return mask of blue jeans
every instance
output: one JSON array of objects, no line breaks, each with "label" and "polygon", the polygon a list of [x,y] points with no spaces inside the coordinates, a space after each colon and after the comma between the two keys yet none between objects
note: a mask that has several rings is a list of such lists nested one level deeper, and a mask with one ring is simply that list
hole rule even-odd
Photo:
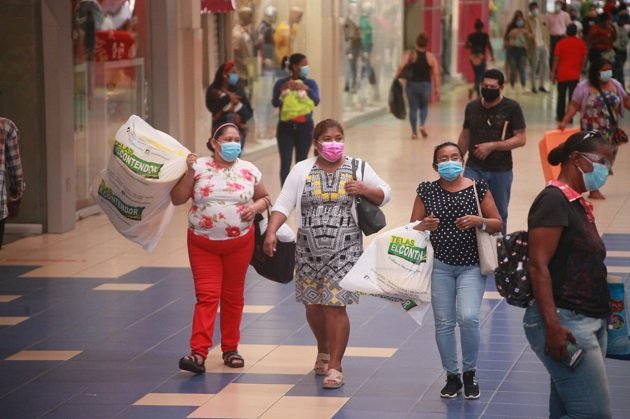
[{"label": "blue jeans", "polygon": [[472,179],[479,180],[483,179],[487,181],[497,208],[503,222],[503,235],[505,235],[507,230],[508,209],[510,198],[513,175],[512,170],[504,171],[489,171],[467,165],[464,172],[464,176]]},{"label": "blue jeans", "polygon": [[526,310],[523,320],[523,325],[528,342],[549,373],[551,381],[551,389],[549,401],[550,419],[563,418],[593,418],[604,419],[612,417],[609,390],[604,361],[607,343],[606,319],[593,318],[565,309],[557,309],[559,322],[571,331],[578,344],[584,351],[583,358],[574,369],[570,369],[562,363],[547,356],[544,351],[545,343],[544,322],[537,305],[535,304]]},{"label": "blue jeans", "polygon": [[459,266],[449,265],[434,259],[431,288],[432,305],[435,322],[435,336],[443,368],[448,374],[459,374],[458,365],[457,346],[455,332],[455,324],[459,325],[462,354],[463,372],[475,370],[479,351],[480,333],[479,328],[480,308],[485,288],[486,277],[481,275],[479,266]]},{"label": "blue jeans", "polygon": [[431,82],[418,82],[408,81],[406,87],[406,93],[409,105],[409,119],[412,130],[412,133],[417,134],[417,123],[418,109],[420,113],[420,126],[424,126],[428,115],[428,108],[431,95]]}]

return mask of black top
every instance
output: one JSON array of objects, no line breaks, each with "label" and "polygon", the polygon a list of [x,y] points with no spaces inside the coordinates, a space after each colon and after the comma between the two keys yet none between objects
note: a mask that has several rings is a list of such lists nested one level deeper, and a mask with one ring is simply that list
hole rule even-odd
[{"label": "black top", "polygon": [[416,49],[415,53],[416,57],[416,61],[411,61],[410,65],[412,69],[412,76],[408,81],[417,82],[431,82],[431,71],[426,55],[426,51],[417,51]]},{"label": "black top", "polygon": [[[515,101],[504,97],[499,103],[491,108],[485,108],[481,103],[481,98],[468,103],[465,110],[464,128],[470,129],[469,143],[468,158],[467,165],[489,171],[507,171],[512,169],[513,164],[511,151],[494,151],[484,160],[477,159],[473,153],[477,144],[510,138],[514,136],[514,131],[525,129],[525,121],[521,106]],[[504,139],[502,137],[503,129],[507,122]]]},{"label": "black top", "polygon": [[594,318],[605,318],[609,313],[609,295],[607,281],[607,271],[604,261],[606,254],[606,248],[593,222],[589,222],[586,213],[579,200],[569,201],[559,188],[549,186],[540,193],[531,206],[528,217],[528,228],[562,226],[563,230],[556,251],[548,266],[551,274],[554,300],[557,307],[568,309]]},{"label": "black top", "polygon": [[[460,230],[455,225],[455,220],[465,215],[480,215],[478,209],[474,192],[471,186],[456,192],[449,192],[442,188],[436,180],[432,182],[420,182],[416,192],[424,204],[427,215],[433,214],[441,221],[435,231],[431,231],[430,240],[434,250],[434,257],[444,263],[457,266],[473,266],[479,264],[479,260],[475,229]],[[477,192],[481,202],[489,188],[488,183],[484,180],[476,180]]]},{"label": "black top", "polygon": [[246,123],[253,115],[253,110],[245,92],[240,88],[233,86],[228,87],[229,92],[237,94],[240,98],[242,105],[238,112],[231,112],[223,111],[224,107],[229,104],[230,100],[229,95],[222,90],[211,85],[210,85],[206,92],[206,107],[213,115],[212,131],[214,132],[219,126],[227,122],[234,122],[234,116],[239,114],[241,124]]},{"label": "black top", "polygon": [[489,35],[484,32],[473,32],[468,36],[467,40],[467,44],[470,48],[472,53],[477,54],[481,54],[485,53],[486,48],[490,45]]}]

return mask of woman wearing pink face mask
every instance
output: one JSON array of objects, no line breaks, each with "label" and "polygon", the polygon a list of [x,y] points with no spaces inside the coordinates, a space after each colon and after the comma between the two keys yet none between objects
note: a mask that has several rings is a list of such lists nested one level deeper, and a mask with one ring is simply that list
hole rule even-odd
[{"label": "woman wearing pink face mask", "polygon": [[318,352],[314,368],[315,375],[324,375],[323,388],[340,388],[344,383],[341,362],[348,342],[350,327],[345,305],[358,303],[358,295],[340,288],[339,283],[357,261],[363,250],[362,233],[358,226],[353,196],[360,195],[377,205],[383,205],[390,200],[391,188],[374,171],[369,164],[365,164],[363,180],[352,180],[352,158],[345,155],[345,143],[343,129],[340,123],[327,118],[316,125],[313,132],[313,144],[317,152],[315,157],[298,162],[290,172],[272,210],[265,237],[264,252],[271,256],[275,250],[277,230],[286,220],[292,210],[296,209],[297,240],[295,281],[297,301],[305,305],[307,320],[317,342]]}]

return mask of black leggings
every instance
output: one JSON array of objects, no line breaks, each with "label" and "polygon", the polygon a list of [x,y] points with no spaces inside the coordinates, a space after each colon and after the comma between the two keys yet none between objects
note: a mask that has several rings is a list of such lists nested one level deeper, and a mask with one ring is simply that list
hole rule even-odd
[{"label": "black leggings", "polygon": [[279,121],[277,127],[277,133],[276,133],[278,148],[280,156],[280,176],[281,184],[283,184],[290,171],[292,163],[293,151],[295,148],[295,163],[306,159],[312,144],[313,138],[313,120],[308,120],[304,123],[299,123]]}]

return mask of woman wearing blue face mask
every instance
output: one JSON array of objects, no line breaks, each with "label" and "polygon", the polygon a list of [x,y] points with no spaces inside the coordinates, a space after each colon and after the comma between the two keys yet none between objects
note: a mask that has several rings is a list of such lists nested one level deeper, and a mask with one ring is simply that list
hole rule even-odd
[{"label": "woman wearing blue face mask", "polygon": [[[434,148],[433,167],[439,175],[439,180],[419,183],[410,221],[422,221],[415,229],[431,231],[430,238],[434,251],[434,261],[431,286],[432,304],[435,321],[435,335],[443,367],[448,381],[440,393],[441,398],[456,398],[463,386],[465,399],[478,399],[480,394],[476,376],[477,359],[480,339],[479,324],[479,314],[486,281],[480,270],[475,227],[491,233],[501,232],[502,222],[486,180],[476,181],[463,177],[463,154],[457,143],[445,142]],[[461,342],[463,381],[460,376],[455,331],[455,324],[459,325]],[[477,195],[481,209],[481,215],[478,210]]]},{"label": "woman wearing blue face mask", "polygon": [[[623,108],[630,109],[630,97],[620,83],[612,77],[612,63],[606,59],[600,58],[594,61],[589,68],[588,78],[580,82],[575,89],[571,101],[565,114],[558,126],[559,129],[564,130],[571,119],[579,111],[581,116],[580,125],[582,130],[594,130],[600,133],[605,140],[612,146],[613,157],[611,161],[613,164],[620,144],[613,135],[620,125],[620,120],[623,115]],[[598,190],[594,190],[589,193],[589,198],[596,199],[605,199],[604,195]]]},{"label": "woman wearing blue face mask", "polygon": [[205,372],[205,360],[213,343],[214,324],[219,303],[221,307],[220,329],[221,333],[221,349],[225,365],[232,368],[244,367],[244,360],[238,352],[240,337],[240,325],[244,303],[244,290],[245,276],[254,250],[254,216],[270,207],[270,200],[261,179],[261,172],[251,163],[238,158],[241,150],[238,127],[230,122],[218,127],[206,146],[214,153],[210,159],[191,154],[186,159],[188,170],[170,193],[174,205],[184,204],[192,197],[193,203],[188,213],[189,228],[187,237],[189,258],[193,275],[196,299],[190,343],[190,354],[180,359],[178,368],[198,374]]},{"label": "woman wearing blue face mask", "polygon": [[[604,362],[607,344],[607,317],[609,313],[609,295],[607,282],[606,249],[595,225],[592,205],[582,197],[583,192],[600,189],[606,181],[612,157],[611,148],[598,131],[584,131],[571,135],[567,141],[551,151],[548,157],[549,164],[562,166],[558,180],[550,182],[534,201],[528,214],[528,270],[535,298],[533,305],[527,308],[523,320],[524,331],[532,349],[544,365],[550,376],[551,394],[549,400],[549,418],[570,417],[611,418],[609,389]],[[574,366],[569,366],[570,355],[577,349],[582,351],[582,356]]]},{"label": "woman wearing blue face mask", "polygon": [[[306,159],[311,146],[313,131],[312,105],[306,113],[294,116],[291,120],[279,120],[276,135],[280,159],[280,179],[283,184],[291,168],[294,150],[296,163]],[[283,66],[289,73],[288,77],[277,80],[273,89],[272,105],[280,109],[281,116],[284,100],[290,93],[295,92],[300,96],[310,100],[315,107],[320,103],[318,83],[308,77],[309,73],[308,59],[304,54],[296,53],[282,60]]]},{"label": "woman wearing blue face mask", "polygon": [[253,115],[253,111],[247,95],[241,86],[239,73],[238,75],[234,62],[229,61],[222,64],[216,71],[214,80],[208,88],[206,92],[206,104],[207,108],[212,114],[212,131],[214,132],[219,126],[229,122],[235,124],[239,129],[241,136],[241,147],[244,147],[247,134],[247,122]]}]

